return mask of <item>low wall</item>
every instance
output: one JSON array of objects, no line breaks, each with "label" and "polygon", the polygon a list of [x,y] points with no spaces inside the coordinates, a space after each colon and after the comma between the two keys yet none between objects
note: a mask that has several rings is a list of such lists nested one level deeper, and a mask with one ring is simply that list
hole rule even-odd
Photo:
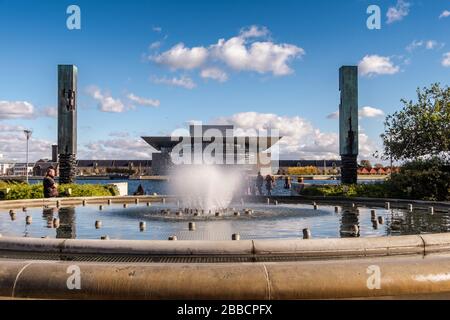
[{"label": "low wall", "polygon": [[[111,264],[56,262],[2,261],[0,265],[0,297],[9,298],[69,299],[183,299],[224,300],[321,299],[372,298],[417,295],[424,297],[432,294],[433,298],[450,293],[450,255],[436,255],[425,258],[419,257],[376,258],[351,260],[275,263],[211,264]],[[79,271],[79,290],[67,287],[74,269]],[[374,270],[379,276],[379,283],[372,281]]]},{"label": "low wall", "polygon": [[450,234],[432,234],[428,235],[419,235],[375,238],[296,240],[255,240],[233,241],[157,241],[135,240],[91,240],[57,239],[20,238],[12,237],[0,237],[0,251],[7,252],[77,254],[145,255],[186,256],[245,256],[249,255],[262,256],[268,255],[277,256],[293,256],[308,259],[341,258],[347,258],[381,256],[410,255],[415,254],[424,255],[434,253],[450,252]]}]

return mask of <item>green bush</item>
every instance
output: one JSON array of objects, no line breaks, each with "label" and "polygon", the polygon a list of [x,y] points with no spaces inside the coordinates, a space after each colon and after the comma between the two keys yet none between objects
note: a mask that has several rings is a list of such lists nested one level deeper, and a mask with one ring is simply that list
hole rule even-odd
[{"label": "green bush", "polygon": [[450,200],[450,168],[443,160],[435,158],[430,160],[418,160],[410,162],[404,165],[399,173],[393,174],[389,182],[393,195],[403,198],[412,199],[419,199],[433,201],[443,201]]},{"label": "green bush", "polygon": [[337,185],[311,186],[304,189],[301,194],[307,196],[349,197],[387,198],[410,199],[433,201],[446,201],[450,200],[450,171],[448,166],[443,160],[435,159],[429,160],[419,160],[410,162],[404,165],[399,173],[393,174],[389,180],[384,183],[352,185],[347,186]]},{"label": "green bush", "polygon": [[[69,185],[59,185],[58,188],[59,195],[62,197],[86,197],[109,196],[117,196],[119,193],[116,187],[112,185],[92,185],[86,184],[82,185],[76,184],[71,184]],[[11,200],[34,199],[40,199],[44,197],[42,184],[37,184],[31,185],[24,183],[10,183],[0,182],[0,200]],[[71,192],[68,192],[70,188]]]},{"label": "green bush", "polygon": [[338,197],[347,197],[351,198],[356,197],[384,198],[389,197],[390,194],[388,185],[384,183],[378,183],[380,184],[350,185],[345,186],[341,185],[334,185],[312,186],[305,188],[301,194],[305,196],[315,196]]}]

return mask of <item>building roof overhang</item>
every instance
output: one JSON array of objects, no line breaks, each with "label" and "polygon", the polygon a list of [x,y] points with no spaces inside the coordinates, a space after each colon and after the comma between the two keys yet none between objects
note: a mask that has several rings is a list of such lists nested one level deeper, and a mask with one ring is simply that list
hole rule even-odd
[{"label": "building roof overhang", "polygon": [[[160,137],[142,137],[142,139],[159,152],[163,149],[172,149],[176,146],[181,143],[184,145],[193,145],[197,143],[204,143],[208,144],[218,140],[212,140],[208,138],[204,137],[173,137],[167,136],[163,137],[159,136]],[[245,144],[245,147],[248,148],[252,145],[252,147],[256,147],[259,152],[265,151],[273,146],[280,141],[284,137],[264,137],[256,136],[244,137],[237,136],[233,137],[222,137],[222,144],[228,144],[232,140],[235,145],[240,145]]]}]

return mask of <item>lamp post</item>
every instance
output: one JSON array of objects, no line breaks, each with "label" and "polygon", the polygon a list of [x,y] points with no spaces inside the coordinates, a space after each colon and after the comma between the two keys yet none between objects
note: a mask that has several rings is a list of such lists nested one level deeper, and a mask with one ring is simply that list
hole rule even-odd
[{"label": "lamp post", "polygon": [[27,185],[29,182],[28,166],[29,160],[29,141],[32,135],[32,131],[30,130],[24,130],[25,135],[27,140],[26,153],[26,169],[25,167],[26,175],[26,179]]}]

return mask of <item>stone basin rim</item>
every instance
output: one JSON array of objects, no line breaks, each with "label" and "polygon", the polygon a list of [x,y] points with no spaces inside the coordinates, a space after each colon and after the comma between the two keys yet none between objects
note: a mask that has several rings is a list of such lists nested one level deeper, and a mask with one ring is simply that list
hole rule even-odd
[{"label": "stone basin rim", "polygon": [[[272,201],[277,201],[288,204],[293,203],[301,203],[303,204],[314,201],[326,205],[334,205],[350,204],[354,203],[361,206],[368,205],[376,207],[384,207],[385,203],[389,202],[392,209],[400,209],[407,208],[409,204],[415,205],[417,209],[426,209],[430,207],[434,207],[447,213],[450,208],[450,202],[443,202],[415,200],[380,198],[357,198],[335,197],[292,196],[243,196],[244,202],[253,203],[264,203],[269,199]],[[149,202],[153,203],[165,200],[177,200],[179,197],[172,195],[147,195],[143,196],[114,196],[92,197],[79,197],[61,198],[39,199],[9,200],[0,200],[0,209],[16,209],[25,207],[34,208],[44,206],[50,206],[58,204],[62,205],[82,205],[84,201],[87,205],[100,204],[107,204],[109,199],[114,204],[134,203],[137,199],[140,202]]]},{"label": "stone basin rim", "polygon": [[425,255],[431,253],[450,253],[450,233],[435,234],[371,238],[298,240],[294,239],[225,241],[188,241],[132,240],[93,240],[71,239],[46,239],[32,238],[0,237],[0,251],[15,253],[45,253],[68,254],[91,254],[176,256],[295,256],[311,259],[345,258],[379,256],[412,255]]}]

